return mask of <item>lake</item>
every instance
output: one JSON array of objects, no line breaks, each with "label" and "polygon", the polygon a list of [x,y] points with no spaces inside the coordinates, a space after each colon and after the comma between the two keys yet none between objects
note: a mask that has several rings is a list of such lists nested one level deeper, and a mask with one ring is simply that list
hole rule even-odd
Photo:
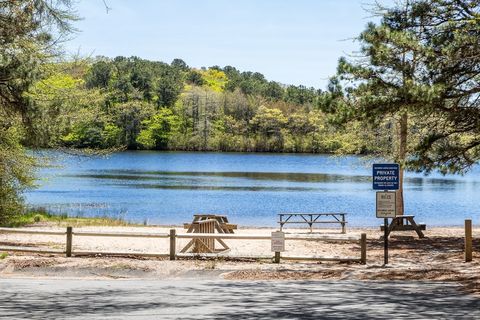
[{"label": "lake", "polygon": [[[42,153],[53,158],[55,166],[39,170],[38,188],[24,193],[29,206],[43,207],[52,212],[84,216],[104,216],[121,217],[131,222],[154,224],[178,224],[191,221],[194,213],[211,213],[226,214],[231,222],[244,226],[276,226],[276,214],[284,212],[346,212],[349,226],[374,226],[381,222],[375,218],[375,193],[372,189],[371,174],[371,163],[366,163],[362,158],[353,156],[339,157],[324,155],[286,154],[173,152],[147,152],[140,151],[115,153],[107,157],[90,157],[72,156],[52,151]],[[480,170],[476,168],[464,176],[442,176],[436,173],[429,176],[407,172],[405,183],[405,201],[406,213],[416,215],[416,221],[438,226],[462,225],[465,218],[479,219]]]}]

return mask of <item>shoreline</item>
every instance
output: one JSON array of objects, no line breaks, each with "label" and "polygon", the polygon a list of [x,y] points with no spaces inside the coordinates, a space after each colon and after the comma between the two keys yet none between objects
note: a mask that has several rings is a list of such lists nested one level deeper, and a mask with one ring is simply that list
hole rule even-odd
[{"label": "shoreline", "polygon": [[[20,227],[25,226],[29,227],[34,224],[44,226],[38,223],[66,225],[70,222],[75,225],[84,226],[126,226],[139,227],[166,228],[170,227],[175,228],[182,228],[184,223],[162,224],[145,224],[145,222],[135,222],[126,220],[122,217],[96,216],[87,217],[82,215],[75,215],[69,216],[65,214],[58,214],[40,210],[32,210],[25,214],[19,216],[19,223],[6,224],[6,227]],[[279,225],[263,225],[259,224],[255,225],[244,224],[240,225],[234,221],[232,223],[237,225],[239,229],[278,229]],[[384,223],[382,219],[378,219],[378,225],[357,225],[353,226],[348,224],[346,226],[347,230],[364,229],[376,229],[380,230],[380,226]],[[464,219],[462,223],[456,224],[439,225],[426,223],[426,229],[432,228],[434,229],[443,228],[464,228]],[[314,228],[322,231],[329,230],[337,230],[337,225],[332,227]],[[284,227],[284,229],[306,230],[310,229],[306,226],[297,228]],[[39,221],[35,221],[35,216],[40,216]],[[417,223],[423,223],[423,221],[417,221]],[[475,221],[474,217],[469,219]]]}]

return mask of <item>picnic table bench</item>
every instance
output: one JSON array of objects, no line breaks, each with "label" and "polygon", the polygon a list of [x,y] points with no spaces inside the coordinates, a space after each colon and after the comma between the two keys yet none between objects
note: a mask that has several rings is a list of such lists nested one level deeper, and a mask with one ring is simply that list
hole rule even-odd
[{"label": "picnic table bench", "polygon": [[[224,215],[206,214],[194,214],[194,220],[190,223],[184,223],[184,228],[187,229],[187,233],[194,232],[197,223],[204,222],[208,220],[216,220],[218,223],[218,227],[221,229],[221,233],[233,233],[237,228],[237,224],[232,224],[228,222],[228,217]],[[213,232],[213,230],[208,232],[206,233]]]},{"label": "picnic table bench", "polygon": [[[417,224],[414,219],[414,215],[400,215],[393,218],[387,230],[387,237],[393,231],[415,231],[420,238],[424,238],[424,234],[423,234],[422,230],[426,230],[426,225],[422,223],[423,224]],[[385,226],[381,224],[380,230],[384,231]]]},{"label": "picnic table bench", "polygon": [[[281,232],[285,224],[307,224],[310,228],[310,232],[314,231],[313,230],[313,225],[318,224],[340,224],[342,228],[342,233],[346,233],[346,226],[347,222],[345,218],[346,213],[282,213],[278,214],[279,218],[280,230]],[[331,218],[331,220],[323,220],[326,218]]]},{"label": "picnic table bench", "polygon": [[[184,228],[187,229],[187,233],[218,233],[233,234],[235,229],[237,229],[237,225],[229,223],[227,216],[212,214],[195,214],[192,223],[184,223]],[[226,243],[222,239],[204,238],[200,238],[196,239],[193,239],[179,252],[184,253],[191,248],[193,253],[209,253],[224,252],[230,249]],[[215,244],[217,241],[223,248],[216,248]]]}]

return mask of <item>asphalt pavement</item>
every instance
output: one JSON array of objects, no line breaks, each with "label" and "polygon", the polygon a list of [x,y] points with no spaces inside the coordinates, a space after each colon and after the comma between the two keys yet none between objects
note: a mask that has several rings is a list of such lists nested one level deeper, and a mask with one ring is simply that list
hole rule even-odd
[{"label": "asphalt pavement", "polygon": [[480,299],[460,291],[460,286],[454,283],[426,282],[323,281],[236,281],[214,280],[123,280],[21,279],[7,278],[0,280],[0,318],[11,319],[411,319],[480,319]]}]

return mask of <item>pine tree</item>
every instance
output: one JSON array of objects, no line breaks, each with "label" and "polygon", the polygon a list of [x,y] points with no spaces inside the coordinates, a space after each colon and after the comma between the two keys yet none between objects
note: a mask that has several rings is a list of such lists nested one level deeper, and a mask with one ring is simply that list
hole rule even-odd
[{"label": "pine tree", "polygon": [[336,102],[335,109],[341,121],[360,120],[378,127],[386,123],[394,124],[392,145],[382,151],[382,156],[401,164],[400,189],[397,193],[397,213],[403,215],[403,169],[410,169],[428,172],[437,168],[442,172],[461,172],[473,164],[480,156],[479,71],[480,33],[479,2],[470,0],[412,0],[401,2],[391,9],[375,5],[374,13],[381,16],[381,22],[377,24],[370,23],[357,39],[361,44],[360,54],[349,60],[341,57],[338,68],[338,77],[345,89],[345,95],[341,98],[343,103]]},{"label": "pine tree", "polygon": [[72,31],[70,23],[75,18],[70,9],[70,2],[66,0],[49,1],[35,0],[0,1],[0,223],[5,223],[11,216],[20,211],[21,205],[21,192],[33,182],[32,170],[34,163],[33,158],[28,156],[20,144],[23,129],[32,130],[32,122],[31,103],[25,94],[29,89],[34,81],[41,76],[41,63],[52,57],[54,45],[62,36]]}]

